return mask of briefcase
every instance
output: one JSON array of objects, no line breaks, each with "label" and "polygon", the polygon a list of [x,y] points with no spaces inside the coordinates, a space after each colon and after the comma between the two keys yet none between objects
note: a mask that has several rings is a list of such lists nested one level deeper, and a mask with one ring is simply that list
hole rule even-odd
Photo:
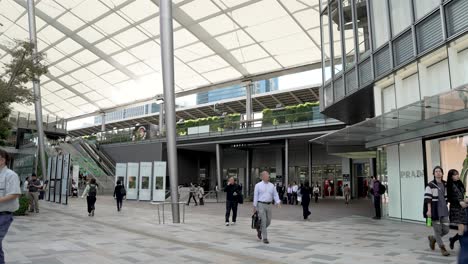
[{"label": "briefcase", "polygon": [[252,216],[252,221],[251,228],[254,229],[258,229],[260,228],[260,224],[261,220],[258,216],[258,214],[256,211]]}]

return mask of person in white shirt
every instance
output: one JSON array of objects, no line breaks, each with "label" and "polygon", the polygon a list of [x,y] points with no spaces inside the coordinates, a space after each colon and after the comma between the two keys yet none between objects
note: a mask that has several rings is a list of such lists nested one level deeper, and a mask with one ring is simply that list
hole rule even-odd
[{"label": "person in white shirt", "polygon": [[10,158],[8,153],[2,149],[0,149],[0,263],[5,263],[4,257],[4,253],[2,248],[2,244],[3,240],[7,234],[9,228],[13,220],[13,213],[19,209],[19,198],[21,194],[20,181],[18,175],[7,167]]},{"label": "person in white shirt", "polygon": [[263,171],[261,174],[262,181],[255,185],[254,194],[253,211],[258,213],[261,222],[260,229],[257,229],[257,235],[258,239],[262,239],[265,244],[269,243],[267,236],[267,229],[271,222],[271,218],[272,214],[271,209],[271,204],[274,202],[280,209],[281,205],[281,202],[275,186],[269,182],[270,177],[268,171]]},{"label": "person in white shirt", "polygon": [[292,204],[294,204],[294,202],[297,206],[298,202],[298,186],[296,182],[295,181],[292,187]]},{"label": "person in white shirt", "polygon": [[291,184],[289,184],[287,190],[287,192],[288,204],[292,204],[292,189]]}]

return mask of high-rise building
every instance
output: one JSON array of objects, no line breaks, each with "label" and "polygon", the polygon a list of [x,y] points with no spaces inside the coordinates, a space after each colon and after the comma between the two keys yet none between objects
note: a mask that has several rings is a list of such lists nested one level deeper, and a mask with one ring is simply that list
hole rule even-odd
[{"label": "high-rise building", "polygon": [[[238,84],[240,85],[235,85],[227,87],[204,92],[197,93],[197,104],[203,104],[215,102],[227,99],[230,99],[245,96],[246,94],[245,86]],[[254,86],[253,94],[258,94],[265,93],[278,90],[279,89],[278,84],[278,78],[271,78],[273,79],[258,81],[254,82],[255,88]]]}]

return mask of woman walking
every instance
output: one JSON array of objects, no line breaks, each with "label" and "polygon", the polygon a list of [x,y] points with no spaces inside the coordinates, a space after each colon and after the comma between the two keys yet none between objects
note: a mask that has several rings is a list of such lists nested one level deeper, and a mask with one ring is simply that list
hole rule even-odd
[{"label": "woman walking", "polygon": [[115,186],[114,195],[113,195],[116,200],[117,204],[117,211],[121,211],[123,200],[123,199],[126,195],[126,191],[124,186],[121,183],[121,181],[117,181],[117,185]]},{"label": "woman walking", "polygon": [[301,195],[302,199],[301,204],[303,208],[303,214],[304,220],[307,220],[309,215],[312,213],[309,210],[309,206],[311,198],[312,192],[311,187],[310,189],[309,184],[307,181],[304,186],[301,187]]},{"label": "woman walking", "polygon": [[96,199],[98,186],[95,179],[93,178],[92,178],[89,183],[86,187],[83,193],[82,197],[83,199],[86,195],[87,200],[87,204],[88,216],[94,216]]},{"label": "woman walking", "polygon": [[436,243],[438,244],[443,256],[449,256],[450,254],[446,249],[442,238],[449,233],[449,229],[448,218],[449,214],[447,204],[447,185],[445,181],[443,181],[443,170],[440,166],[436,166],[433,170],[434,180],[428,183],[425,191],[423,212],[425,218],[431,218],[434,235],[430,235],[428,238],[429,242],[429,246],[431,250],[435,250]]},{"label": "woman walking", "polygon": [[456,241],[459,241],[464,232],[464,225],[467,224],[467,218],[466,209],[468,205],[465,200],[464,196],[465,192],[465,188],[463,183],[461,182],[459,172],[453,169],[448,172],[447,185],[447,190],[448,200],[450,203],[450,214],[449,216],[450,222],[458,225],[458,233],[453,237],[449,238],[450,244],[450,248],[453,249]]}]

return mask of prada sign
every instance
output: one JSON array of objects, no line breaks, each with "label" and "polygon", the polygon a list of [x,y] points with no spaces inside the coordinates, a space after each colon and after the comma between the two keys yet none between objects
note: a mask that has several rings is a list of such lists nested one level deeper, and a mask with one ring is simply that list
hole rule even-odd
[{"label": "prada sign", "polygon": [[424,171],[422,170],[408,170],[406,171],[400,171],[400,178],[415,178],[424,177]]}]

